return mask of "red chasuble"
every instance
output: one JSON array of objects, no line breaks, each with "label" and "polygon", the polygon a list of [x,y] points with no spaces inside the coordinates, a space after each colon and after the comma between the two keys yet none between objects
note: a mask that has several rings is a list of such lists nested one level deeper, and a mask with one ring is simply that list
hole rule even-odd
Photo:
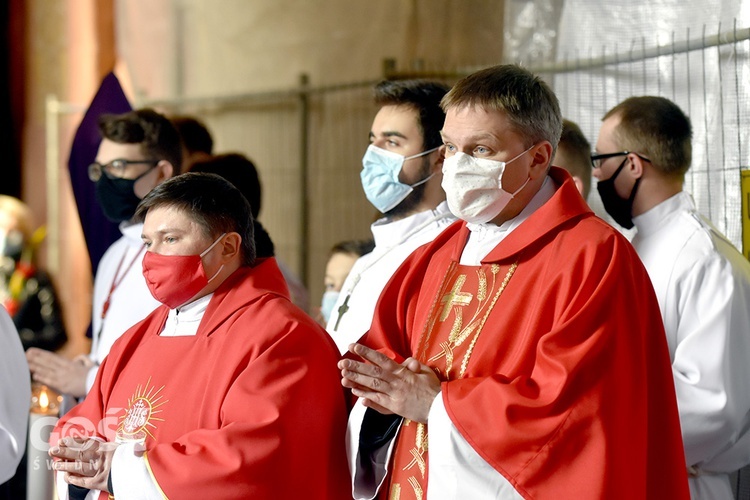
[{"label": "red chasuble", "polygon": [[50,442],[53,446],[59,434],[83,433],[114,441],[116,435],[134,436],[145,434],[146,460],[155,482],[167,498],[275,499],[280,498],[331,499],[350,498],[350,479],[345,453],[346,404],[337,367],[338,352],[328,335],[307,315],[289,301],[283,277],[271,257],[253,267],[236,270],[214,293],[195,336],[159,337],[169,309],[161,307],[118,339],[100,369],[97,380],[85,400],[62,418]]},{"label": "red chasuble", "polygon": [[[442,380],[442,399],[452,423],[469,444],[525,498],[625,499],[640,498],[689,498],[683,448],[669,356],[659,308],[649,277],[629,242],[589,210],[566,171],[553,167],[549,175],[560,185],[553,197],[494,248],[478,267],[457,264],[470,233],[463,222],[457,222],[430,243],[415,251],[394,275],[379,300],[371,330],[362,342],[400,361],[412,355],[432,367]],[[419,493],[425,494],[429,476],[429,426],[406,421],[402,426],[389,469],[390,479],[379,497],[419,498]]]}]

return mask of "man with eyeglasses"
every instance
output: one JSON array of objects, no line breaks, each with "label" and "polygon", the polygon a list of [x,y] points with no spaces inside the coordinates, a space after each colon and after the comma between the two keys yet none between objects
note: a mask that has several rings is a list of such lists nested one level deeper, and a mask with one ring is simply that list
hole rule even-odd
[{"label": "man with eyeglasses", "polygon": [[[440,102],[447,115],[441,133],[445,150],[442,185],[451,211],[461,219],[408,257],[381,294],[369,332],[340,363],[344,384],[358,399],[350,415],[349,458],[354,475],[354,498],[433,498],[509,499],[532,498],[687,498],[687,481],[666,340],[650,328],[661,324],[658,305],[644,267],[625,238],[589,210],[567,171],[550,165],[561,133],[562,121],[557,97],[543,80],[517,65],[486,68],[459,81]],[[638,297],[638,314],[633,313],[632,298]]]},{"label": "man with eyeglasses", "polygon": [[89,178],[96,183],[96,196],[107,218],[119,224],[123,236],[110,246],[101,259],[95,277],[93,297],[92,326],[92,346],[90,354],[72,360],[53,353],[32,348],[27,351],[27,359],[34,379],[74,398],[83,398],[93,384],[100,364],[116,339],[130,327],[145,317],[159,305],[149,291],[142,273],[142,261],[145,251],[141,237],[143,224],[130,221],[140,200],[155,187],[180,172],[182,157],[181,141],[177,130],[167,117],[151,109],[141,109],[118,115],[104,115],[100,118],[99,127],[102,138],[95,161],[89,168]]},{"label": "man with eyeglasses", "polygon": [[627,99],[610,110],[604,117],[592,161],[600,195],[606,209],[619,224],[637,229],[632,242],[648,271],[659,301],[671,357],[691,492],[693,499],[732,500],[729,474],[750,462],[750,317],[750,264],[712,224],[698,212],[691,196],[683,190],[684,178],[691,164],[692,127],[689,118],[672,102],[662,97],[642,96]]}]

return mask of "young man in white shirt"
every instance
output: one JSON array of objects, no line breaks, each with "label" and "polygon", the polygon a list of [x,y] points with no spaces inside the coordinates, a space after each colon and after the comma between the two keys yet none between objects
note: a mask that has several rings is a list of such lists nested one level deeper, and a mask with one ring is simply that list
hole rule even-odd
[{"label": "young man in white shirt", "polygon": [[333,309],[326,328],[342,353],[368,330],[378,297],[393,273],[412,251],[433,239],[455,219],[445,203],[445,194],[441,186],[443,154],[440,132],[446,117],[439,104],[449,88],[436,82],[414,81],[384,81],[375,87],[375,103],[381,106],[374,119],[369,136],[370,144],[363,158],[362,185],[368,199],[384,216],[371,226],[375,244],[374,250],[357,261],[349,274]]},{"label": "young man in white shirt", "polygon": [[97,199],[108,219],[118,223],[123,236],[110,246],[99,263],[94,283],[92,322],[92,346],[90,354],[72,360],[57,354],[37,349],[29,349],[26,355],[34,380],[50,386],[64,394],[77,398],[84,397],[93,384],[100,364],[117,338],[159,305],[149,292],[142,274],[142,261],[145,251],[141,238],[142,224],[131,221],[142,198],[162,182],[180,173],[182,158],[181,140],[176,128],[165,116],[151,109],[141,109],[118,115],[102,115],[99,126],[102,139],[95,161],[89,168],[89,177],[96,185]]},{"label": "young man in white shirt", "polygon": [[647,269],[659,301],[671,357],[691,492],[693,499],[732,500],[729,474],[747,464],[750,451],[750,394],[747,390],[750,370],[750,264],[708,220],[699,214],[690,195],[683,190],[684,176],[690,167],[692,129],[689,119],[673,102],[661,97],[644,96],[629,98],[613,108],[604,117],[592,161],[600,195],[607,210],[619,225],[637,230],[632,242]]}]

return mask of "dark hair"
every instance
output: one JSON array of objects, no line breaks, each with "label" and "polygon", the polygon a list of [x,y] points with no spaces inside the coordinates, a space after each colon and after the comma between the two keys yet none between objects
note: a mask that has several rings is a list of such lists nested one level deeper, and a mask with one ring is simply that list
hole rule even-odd
[{"label": "dark hair", "polygon": [[171,207],[186,213],[203,229],[206,236],[216,238],[223,233],[237,232],[241,237],[242,265],[252,266],[255,260],[255,248],[253,226],[253,219],[249,203],[241,193],[230,182],[215,174],[201,173],[185,173],[170,179],[160,184],[144,197],[137,207],[134,220],[143,223],[149,210],[160,207]]},{"label": "dark hair", "polygon": [[191,172],[201,172],[217,174],[231,182],[246,198],[251,206],[253,217],[257,218],[261,209],[262,197],[262,189],[258,173],[254,163],[245,156],[238,153],[226,153],[228,154],[217,155],[205,160],[201,160],[192,165],[190,169]]},{"label": "dark hair", "polygon": [[649,159],[654,168],[666,175],[683,177],[690,167],[692,159],[692,128],[690,120],[676,104],[666,98],[654,96],[640,96],[629,98],[614,107],[604,116],[603,120],[613,116],[620,117],[620,122],[612,134],[621,149],[641,154]]},{"label": "dark hair", "polygon": [[329,258],[335,254],[341,253],[354,255],[359,257],[371,252],[374,248],[375,244],[374,240],[370,238],[371,239],[357,240],[348,240],[339,242],[332,247],[329,252]]},{"label": "dark hair", "polygon": [[562,118],[557,97],[548,85],[539,77],[517,65],[498,65],[478,71],[460,80],[443,99],[441,105],[445,109],[477,106],[481,108],[503,112],[516,132],[529,140],[523,147],[529,147],[541,141],[548,141],[553,146],[553,156],[558,144],[562,129]]},{"label": "dark hair", "polygon": [[590,190],[592,170],[591,157],[591,145],[577,124],[564,118],[563,123],[563,128],[558,147],[559,150],[564,150],[573,163],[568,165],[559,165],[574,175],[580,178],[584,186],[584,198],[586,198]]},{"label": "dark hair", "polygon": [[262,198],[262,189],[256,167],[247,157],[238,153],[228,153],[220,155],[216,155],[207,159],[195,162],[190,168],[190,172],[202,172],[216,174],[231,182],[245,197],[250,204],[254,222],[254,233],[257,258],[273,257],[275,253],[275,246],[269,234],[257,219],[260,211]]},{"label": "dark hair", "polygon": [[147,159],[166,160],[173,166],[173,175],[180,174],[182,163],[182,148],[180,136],[176,128],[170,120],[163,115],[149,108],[144,108],[117,115],[113,114],[105,114],[100,116],[98,124],[102,137],[120,144],[139,144],[142,152]]},{"label": "dark hair", "polygon": [[397,80],[395,81],[382,81],[374,87],[374,99],[376,104],[380,106],[390,105],[401,106],[407,106],[417,111],[419,116],[418,125],[423,137],[423,150],[430,150],[443,144],[440,134],[446,116],[440,105],[442,99],[448,91],[449,87],[439,82],[420,80]]},{"label": "dark hair", "polygon": [[201,152],[209,155],[213,153],[213,139],[211,134],[206,125],[201,121],[194,117],[185,115],[172,116],[171,120],[177,129],[186,150],[190,153]]}]

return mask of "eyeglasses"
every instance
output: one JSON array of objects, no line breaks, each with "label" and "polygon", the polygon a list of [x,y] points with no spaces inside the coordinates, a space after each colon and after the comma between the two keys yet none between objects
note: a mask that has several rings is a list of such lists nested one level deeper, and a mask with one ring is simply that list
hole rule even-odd
[{"label": "eyeglasses", "polygon": [[624,151],[620,152],[612,153],[594,154],[591,154],[590,158],[593,169],[600,169],[603,161],[609,158],[621,156],[626,156],[630,154],[634,154],[643,160],[651,163],[651,160],[637,153],[629,151]]},{"label": "eyeglasses", "polygon": [[95,162],[89,165],[88,170],[89,179],[94,182],[98,181],[103,174],[111,179],[124,178],[125,172],[128,165],[147,164],[154,168],[159,162],[159,160],[136,160],[116,159],[106,164],[102,164]]}]

